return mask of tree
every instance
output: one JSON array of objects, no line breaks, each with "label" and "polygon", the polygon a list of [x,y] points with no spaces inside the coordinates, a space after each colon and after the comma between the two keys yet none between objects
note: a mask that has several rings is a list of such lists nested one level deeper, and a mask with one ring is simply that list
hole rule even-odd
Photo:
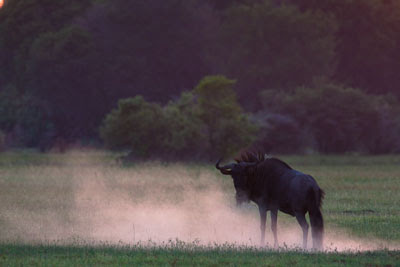
[{"label": "tree", "polygon": [[285,105],[285,111],[293,116],[302,126],[310,129],[315,139],[317,146],[317,150],[323,153],[341,153],[351,151],[361,151],[366,141],[369,139],[371,131],[375,132],[378,127],[379,115],[375,98],[368,95],[357,89],[343,87],[332,85],[322,85],[311,88],[298,88],[294,94],[288,99]]},{"label": "tree", "polygon": [[338,26],[335,36],[337,43],[335,50],[337,63],[333,77],[338,83],[345,83],[349,86],[361,89],[369,93],[381,94],[392,93],[400,97],[400,78],[397,71],[400,67],[400,37],[398,33],[400,30],[400,2],[389,0],[344,0],[340,1],[330,0],[316,1],[318,0],[291,0],[291,2],[299,6],[303,10],[322,10],[325,14],[329,14],[333,16],[337,22]]},{"label": "tree", "polygon": [[207,146],[207,141],[204,134],[204,125],[198,115],[193,95],[189,92],[184,92],[178,100],[169,102],[165,107],[145,101],[142,96],[120,100],[117,109],[112,110],[106,117],[100,130],[100,135],[108,147],[115,149],[127,149],[131,150],[130,156],[138,158],[158,158],[166,160],[182,160],[204,158]]},{"label": "tree", "polygon": [[253,147],[268,154],[297,153],[303,152],[310,144],[307,131],[307,127],[301,127],[298,121],[291,116],[286,114],[282,114],[265,111],[254,114],[251,118],[258,127],[259,131]]},{"label": "tree", "polygon": [[10,141],[11,145],[29,147],[38,146],[42,140],[42,137],[49,133],[53,126],[49,118],[49,111],[41,100],[27,93],[20,92],[16,87],[10,85],[3,89],[0,93],[0,130],[12,137]]},{"label": "tree", "polygon": [[0,82],[8,83],[18,81],[19,84],[25,80],[26,62],[30,47],[38,35],[49,32],[58,31],[73,20],[77,16],[83,13],[91,5],[91,0],[74,1],[64,0],[59,0],[55,1],[49,0],[14,0],[6,2],[0,13],[0,47],[1,51],[0,54],[4,53],[4,57],[0,57],[1,62],[0,67],[0,76],[4,74],[4,76],[0,78]]},{"label": "tree", "polygon": [[194,92],[197,97],[199,111],[199,115],[201,119],[207,127],[207,134],[210,147],[210,156],[214,157],[219,156],[229,156],[252,143],[256,129],[255,125],[250,122],[247,116],[243,111],[236,99],[236,94],[233,89],[234,81],[222,76],[205,76],[195,88]]},{"label": "tree", "polygon": [[377,110],[378,114],[378,121],[374,122],[375,127],[373,131],[369,131],[365,133],[365,137],[363,143],[365,151],[370,154],[377,154],[400,153],[400,114],[399,101],[391,94],[383,96],[376,97]]},{"label": "tree", "polygon": [[[77,91],[84,91],[73,82],[79,79],[72,74],[72,69],[77,73],[81,70],[76,63],[81,56],[87,53],[86,47],[87,43],[79,34],[77,28],[70,27],[76,17],[80,16],[91,4],[91,0],[76,1],[20,0],[7,1],[0,11],[0,90],[7,92],[7,88],[13,87],[21,99],[27,102],[21,105],[22,109],[17,105],[8,105],[14,114],[18,114],[17,120],[11,120],[10,124],[14,125],[12,129],[6,130],[15,133],[23,139],[22,144],[31,146],[40,144],[44,140],[49,139],[48,135],[77,135],[77,129],[82,129],[82,125],[88,128],[94,124],[86,122],[79,124],[76,115],[72,120],[70,116],[75,109],[80,99],[88,100],[83,93],[71,102],[71,96]],[[81,111],[79,118],[83,118],[86,113]]]},{"label": "tree", "polygon": [[140,96],[136,97],[120,100],[116,109],[114,109],[106,116],[100,129],[100,135],[108,147],[115,149],[127,148],[132,150],[133,155],[140,157],[147,157],[157,154],[162,146],[166,127],[166,121],[161,107],[154,103],[148,103]]},{"label": "tree", "polygon": [[83,29],[77,26],[72,26],[64,28],[57,32],[49,32],[38,36],[31,46],[29,53],[29,61],[27,61],[28,70],[26,72],[26,77],[27,81],[25,85],[34,94],[44,101],[50,110],[52,119],[57,131],[57,135],[69,139],[74,139],[79,136],[90,136],[101,120],[103,115],[106,111],[104,106],[105,102],[105,98],[104,94],[90,83],[90,66],[87,61],[88,56],[90,56],[93,45],[90,35]]},{"label": "tree", "polygon": [[164,109],[166,120],[167,128],[164,140],[165,157],[172,159],[204,159],[206,156],[209,148],[206,133],[206,125],[201,119],[199,109],[197,105],[196,98],[192,92],[183,92],[178,100],[169,102]]},{"label": "tree", "polygon": [[103,5],[95,5],[79,23],[86,28],[92,35],[96,46],[93,60],[99,85],[107,88],[114,88],[109,98],[115,101],[120,98],[142,95],[151,101],[166,103],[170,100],[171,96],[178,97],[183,90],[190,88],[193,84],[210,71],[206,54],[208,46],[213,43],[210,31],[215,28],[213,11],[203,1],[191,0],[184,1],[176,0],[149,0],[145,1],[137,0],[117,0],[107,2]]},{"label": "tree", "polygon": [[100,130],[100,135],[108,147],[116,149],[130,149],[133,155],[143,158],[180,159],[214,159],[218,156],[229,156],[250,144],[254,137],[256,128],[248,119],[237,102],[232,86],[235,82],[222,76],[207,76],[200,82],[192,92],[185,92],[176,101],[171,101],[164,107],[154,103],[146,102],[142,96],[120,100],[117,108],[112,110],[106,117]]},{"label": "tree", "polygon": [[334,66],[334,49],[335,45],[333,36],[336,26],[331,18],[320,12],[302,12],[293,5],[277,5],[268,0],[250,4],[236,5],[227,11],[221,29],[223,47],[221,48],[219,60],[226,63],[223,67],[224,73],[237,78],[241,99],[247,99],[251,102],[257,102],[258,90],[265,89],[279,89],[290,90],[298,86],[311,84],[314,77],[323,76],[329,77]]}]

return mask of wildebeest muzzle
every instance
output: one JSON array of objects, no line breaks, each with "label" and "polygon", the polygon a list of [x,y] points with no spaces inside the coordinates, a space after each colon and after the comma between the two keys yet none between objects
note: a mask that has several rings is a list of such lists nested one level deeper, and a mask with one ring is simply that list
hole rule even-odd
[{"label": "wildebeest muzzle", "polygon": [[247,203],[251,201],[250,200],[247,193],[245,191],[241,190],[237,190],[236,192],[235,199],[236,197],[236,202],[237,206],[239,206],[243,203]]}]

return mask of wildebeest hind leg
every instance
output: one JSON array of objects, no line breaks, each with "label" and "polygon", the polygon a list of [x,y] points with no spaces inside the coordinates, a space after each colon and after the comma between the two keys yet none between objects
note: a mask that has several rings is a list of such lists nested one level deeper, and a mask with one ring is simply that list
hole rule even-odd
[{"label": "wildebeest hind leg", "polygon": [[276,248],[278,247],[277,230],[277,216],[278,210],[271,210],[271,229],[273,233],[274,237],[274,247]]},{"label": "wildebeest hind leg", "polygon": [[261,246],[264,246],[265,242],[265,237],[266,219],[266,214],[267,212],[265,208],[261,207],[259,207],[260,219],[260,223],[261,239],[260,244],[261,242]]},{"label": "wildebeest hind leg", "polygon": [[303,249],[305,249],[307,248],[307,244],[308,230],[309,226],[306,220],[305,215],[304,213],[300,213],[296,212],[295,215],[298,222],[302,228],[303,234]]}]

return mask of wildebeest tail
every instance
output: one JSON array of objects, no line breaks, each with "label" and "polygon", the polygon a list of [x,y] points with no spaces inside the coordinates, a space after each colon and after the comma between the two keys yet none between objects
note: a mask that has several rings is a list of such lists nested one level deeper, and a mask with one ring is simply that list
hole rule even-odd
[{"label": "wildebeest tail", "polygon": [[321,211],[322,201],[324,197],[324,192],[322,189],[318,188],[309,191],[309,200],[311,201],[310,205],[309,212],[310,221],[312,229],[313,247],[317,249],[322,249],[323,245],[323,241],[324,225],[323,217]]}]

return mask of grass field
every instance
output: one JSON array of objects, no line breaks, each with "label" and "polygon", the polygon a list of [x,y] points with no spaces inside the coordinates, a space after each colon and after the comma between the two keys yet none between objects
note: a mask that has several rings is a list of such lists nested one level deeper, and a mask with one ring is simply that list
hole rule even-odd
[{"label": "grass field", "polygon": [[[287,156],[281,157],[296,169],[313,175],[326,193],[323,208],[326,230],[325,253],[299,251],[296,247],[301,243],[301,231],[292,217],[280,213],[278,219],[278,235],[281,247],[278,251],[258,247],[258,215],[254,204],[238,208],[234,206],[234,190],[229,178],[218,173],[212,165],[198,164],[169,164],[157,162],[138,163],[131,166],[122,166],[114,160],[119,155],[102,152],[72,152],[64,154],[40,154],[28,151],[0,153],[0,265],[66,265],[174,265],[247,265],[251,266],[326,265],[400,266],[400,193],[400,156]],[[271,241],[271,234],[267,231],[267,240]]]},{"label": "grass field", "polygon": [[38,246],[16,245],[0,246],[0,265],[5,266],[15,265],[22,266],[116,266],[141,266],[145,265],[154,266],[398,266],[400,261],[400,253],[391,251],[344,253],[305,253],[293,251],[274,251],[256,250],[252,248],[226,248],[222,247],[209,249],[205,248],[199,248],[195,249],[168,247],[145,249],[138,247],[101,247],[85,246],[81,247],[75,246],[55,246],[45,245]]}]

